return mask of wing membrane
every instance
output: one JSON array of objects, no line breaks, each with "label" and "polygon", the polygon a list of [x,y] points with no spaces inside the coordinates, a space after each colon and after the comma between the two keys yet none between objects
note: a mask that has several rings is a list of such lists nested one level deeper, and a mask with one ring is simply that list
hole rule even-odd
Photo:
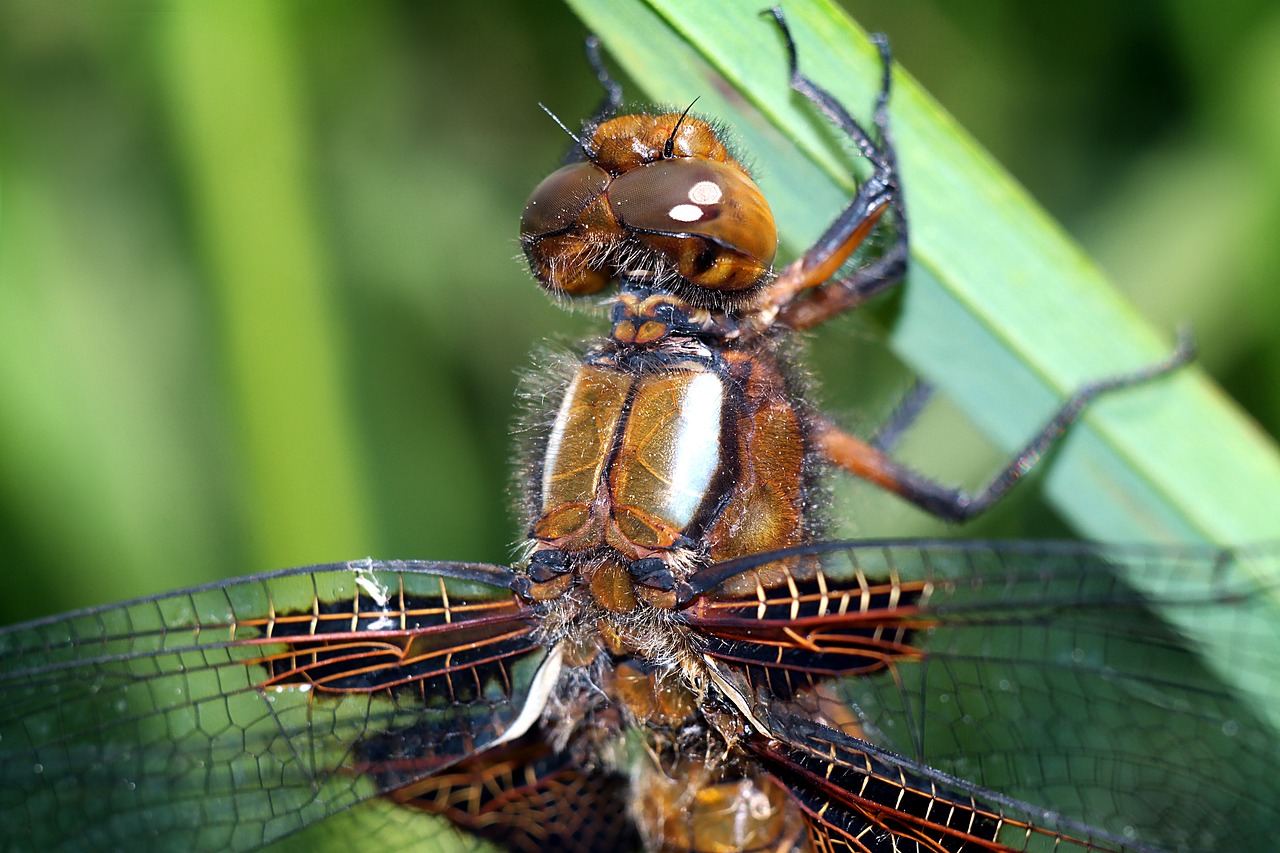
[{"label": "wing membrane", "polygon": [[627,816],[627,777],[600,767],[585,767],[568,751],[556,751],[546,742],[544,733],[536,731],[525,737],[475,756],[442,772],[393,793],[396,802],[448,817],[452,823],[498,843],[514,853],[539,853],[546,850],[580,853],[635,850],[640,843],[635,828]]},{"label": "wing membrane", "polygon": [[[1272,718],[1279,679],[1272,655],[1280,639],[1280,626],[1266,616],[1275,588],[1262,579],[1278,565],[1276,553],[1195,549],[1100,549],[1051,543],[834,543],[786,553],[759,573],[776,581],[737,601],[705,597],[687,609],[688,620],[708,636],[708,654],[740,667],[764,694],[930,767],[1143,842],[1175,849],[1209,850],[1263,846],[1280,819],[1280,789],[1273,769],[1280,753]],[[1233,664],[1231,671],[1213,668],[1197,653],[1206,646]]]},{"label": "wing membrane", "polygon": [[867,853],[979,853],[985,851],[1028,853],[1035,851],[1113,853],[1128,853],[1148,849],[1064,820],[1055,815],[993,793],[980,790],[927,768],[917,767],[858,739],[798,717],[771,719],[777,741],[753,740],[748,746],[791,793],[807,817],[811,839],[816,850]]},{"label": "wing membrane", "polygon": [[534,642],[531,615],[505,587],[511,575],[499,567],[434,563],[382,563],[364,561],[266,575],[20,625],[0,633],[0,820],[21,849],[119,848],[131,842],[146,849],[244,849],[267,843],[337,810],[457,761],[496,740],[517,716],[544,651]]}]

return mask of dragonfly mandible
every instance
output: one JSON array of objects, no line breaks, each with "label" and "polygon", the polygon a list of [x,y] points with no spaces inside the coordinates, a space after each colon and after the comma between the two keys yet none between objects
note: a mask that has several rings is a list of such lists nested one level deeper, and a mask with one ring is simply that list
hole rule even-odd
[{"label": "dragonfly mandible", "polygon": [[[1261,593],[1242,567],[1268,553],[925,542],[823,543],[814,497],[821,462],[852,471],[942,516],[962,521],[1000,499],[1096,394],[1151,380],[1185,360],[1184,347],[1163,363],[1082,389],[988,488],[971,495],[938,486],[809,408],[783,356],[785,333],[817,325],[898,283],[907,259],[907,216],[888,128],[889,60],[869,131],[801,71],[781,14],[774,14],[791,53],[791,85],[842,128],[873,168],[854,198],[810,252],[772,276],[774,240],[767,202],[710,125],[686,112],[613,117],[620,95],[595,57],[607,104],[577,135],[577,157],[533,192],[521,236],[539,282],[566,298],[610,291],[611,332],[563,370],[530,460],[527,557],[518,566],[362,561],[276,573],[30,623],[0,633],[4,828],[11,847],[253,848],[368,801],[396,803],[402,814],[442,815],[458,828],[510,849],[1045,850],[1215,849],[1264,836],[1277,817],[1267,786],[1276,745],[1253,709],[1216,682],[1175,629],[1148,614],[1149,599],[1116,580],[1115,565],[1163,586],[1165,608],[1238,607],[1240,653],[1247,656],[1257,623],[1244,619]],[[1052,727],[1057,749],[1022,761],[1022,727]],[[872,236],[883,241],[845,267]]]}]

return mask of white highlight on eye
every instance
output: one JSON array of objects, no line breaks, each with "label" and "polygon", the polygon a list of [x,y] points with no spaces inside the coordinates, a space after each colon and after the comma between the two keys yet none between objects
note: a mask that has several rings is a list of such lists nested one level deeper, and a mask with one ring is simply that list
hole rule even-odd
[{"label": "white highlight on eye", "polygon": [[668,210],[668,216],[672,219],[683,222],[692,222],[697,221],[703,217],[703,212],[701,208],[694,204],[679,204]]},{"label": "white highlight on eye", "polygon": [[694,184],[689,191],[688,197],[691,202],[702,205],[718,203],[723,195],[723,190],[716,182],[705,180]]}]

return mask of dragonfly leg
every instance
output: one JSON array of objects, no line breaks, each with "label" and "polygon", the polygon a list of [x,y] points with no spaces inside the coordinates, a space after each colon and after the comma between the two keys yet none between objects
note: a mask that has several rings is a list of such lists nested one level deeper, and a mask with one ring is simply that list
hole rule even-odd
[{"label": "dragonfly leg", "polygon": [[[872,165],[872,173],[860,185],[853,199],[805,254],[783,270],[763,295],[761,314],[773,318],[792,329],[807,329],[851,308],[900,282],[906,270],[908,255],[908,231],[895,150],[888,129],[887,105],[891,82],[891,55],[886,38],[880,35],[873,36],[880,53],[883,70],[882,83],[873,114],[875,133],[868,132],[830,93],[799,71],[794,41],[780,8],[771,11],[784,37],[788,51],[791,87],[813,103],[848,136]],[[841,267],[888,213],[893,231],[892,243],[875,259],[845,278],[833,279]]]},{"label": "dragonfly leg", "polygon": [[566,126],[557,115],[544,105],[539,105],[565,133],[569,135],[573,143],[560,162],[565,166],[593,159],[595,153],[589,141],[600,124],[614,116],[622,101],[622,85],[611,76],[602,59],[600,42],[597,36],[590,34],[585,41],[585,51],[588,62],[605,91],[605,95],[590,116],[583,121],[580,133],[575,133]]},{"label": "dragonfly leg", "polygon": [[604,97],[584,124],[588,131],[584,135],[589,136],[591,131],[604,121],[614,116],[621,105],[623,94],[622,85],[611,76],[602,59],[600,42],[597,36],[590,34],[585,41],[585,50],[587,59],[599,82],[605,91]]},{"label": "dragonfly leg", "polygon": [[890,452],[898,443],[907,430],[915,423],[932,397],[935,389],[932,384],[923,379],[917,378],[899,400],[887,421],[879,426],[869,443],[874,448],[883,452]]},{"label": "dragonfly leg", "polygon": [[512,581],[510,587],[515,593],[527,601],[549,600],[561,596],[573,583],[573,568],[568,554],[561,550],[549,547],[539,549],[532,554],[525,572]]},{"label": "dragonfly leg", "polygon": [[953,522],[966,521],[989,509],[1026,475],[1061,438],[1094,399],[1104,394],[1141,385],[1154,380],[1184,365],[1194,358],[1195,348],[1191,336],[1183,331],[1173,352],[1165,359],[1138,370],[1101,379],[1078,388],[1008,464],[976,492],[947,487],[895,460],[883,449],[849,434],[824,419],[817,420],[815,434],[818,449],[832,464],[898,495],[934,515]]}]

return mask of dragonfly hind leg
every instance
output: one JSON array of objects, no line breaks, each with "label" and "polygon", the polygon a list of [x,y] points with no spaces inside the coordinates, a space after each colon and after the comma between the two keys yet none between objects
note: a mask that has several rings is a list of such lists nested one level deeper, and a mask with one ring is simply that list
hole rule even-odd
[{"label": "dragonfly hind leg", "polygon": [[966,521],[984,512],[997,502],[1032,469],[1059,441],[1092,401],[1101,395],[1143,385],[1166,375],[1191,361],[1196,353],[1194,343],[1189,333],[1181,332],[1175,350],[1163,360],[1131,372],[1104,378],[1079,387],[1009,463],[976,492],[948,487],[915,471],[894,459],[874,443],[863,441],[822,418],[815,419],[815,439],[819,452],[832,464],[898,495],[934,515],[952,522]]}]

